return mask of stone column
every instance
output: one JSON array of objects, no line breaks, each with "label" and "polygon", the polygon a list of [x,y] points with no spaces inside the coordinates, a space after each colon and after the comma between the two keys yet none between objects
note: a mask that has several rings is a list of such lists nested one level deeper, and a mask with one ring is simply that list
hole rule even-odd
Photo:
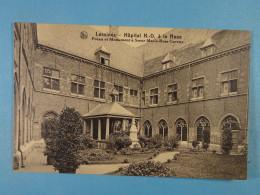
[{"label": "stone column", "polygon": [[86,128],[87,124],[86,126],[86,122],[87,121],[83,120],[83,134],[86,134]]},{"label": "stone column", "polygon": [[98,122],[98,140],[101,140],[101,119],[99,117]]},{"label": "stone column", "polygon": [[106,139],[109,138],[109,133],[110,123],[110,119],[108,118],[106,118]]},{"label": "stone column", "polygon": [[91,121],[90,128],[90,134],[92,137],[93,139],[93,119],[89,120]]},{"label": "stone column", "polygon": [[123,119],[122,128],[123,132],[124,131],[127,129],[125,128],[126,124],[125,119]]}]

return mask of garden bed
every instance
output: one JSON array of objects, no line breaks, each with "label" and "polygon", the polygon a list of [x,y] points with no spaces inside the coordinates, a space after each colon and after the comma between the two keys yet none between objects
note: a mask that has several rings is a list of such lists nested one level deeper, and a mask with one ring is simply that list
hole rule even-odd
[{"label": "garden bed", "polygon": [[162,150],[151,149],[149,150],[131,150],[129,149],[125,151],[121,152],[120,150],[118,151],[107,150],[97,149],[88,149],[84,150],[80,151],[81,160],[81,164],[106,164],[127,163],[133,163],[148,160],[153,158],[157,156]]}]

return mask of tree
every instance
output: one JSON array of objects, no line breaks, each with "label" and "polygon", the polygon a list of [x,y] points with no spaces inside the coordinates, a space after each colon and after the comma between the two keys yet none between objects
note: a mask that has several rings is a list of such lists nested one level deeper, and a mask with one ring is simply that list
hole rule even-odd
[{"label": "tree", "polygon": [[54,118],[45,118],[42,123],[41,126],[41,130],[42,128],[41,134],[44,139],[45,142],[45,146],[44,155],[47,156],[47,164],[53,164],[54,158],[54,148],[56,145],[56,140],[58,129],[58,118],[56,117]]},{"label": "tree", "polygon": [[80,150],[80,137],[82,130],[83,125],[82,124],[82,118],[80,114],[73,108],[70,108],[66,107],[61,113],[59,117],[58,126],[58,133],[56,138],[56,145],[53,152],[54,154],[54,168],[60,172],[61,173],[75,173],[80,164],[79,155],[78,151]]},{"label": "tree", "polygon": [[210,131],[208,130],[203,130],[202,133],[202,148],[206,150],[208,149],[210,142]]},{"label": "tree", "polygon": [[225,154],[229,154],[229,153],[232,148],[232,132],[230,128],[226,128],[223,130],[222,143],[222,148]]}]

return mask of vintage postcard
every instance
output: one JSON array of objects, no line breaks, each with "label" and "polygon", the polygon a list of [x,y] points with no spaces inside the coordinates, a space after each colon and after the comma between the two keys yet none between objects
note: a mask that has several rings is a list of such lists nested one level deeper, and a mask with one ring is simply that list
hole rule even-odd
[{"label": "vintage postcard", "polygon": [[14,23],[14,122],[13,145],[13,170],[17,172],[35,172],[145,176],[228,179],[247,179],[248,109],[249,77],[251,32],[242,30],[220,30],[108,26],[20,23]]}]

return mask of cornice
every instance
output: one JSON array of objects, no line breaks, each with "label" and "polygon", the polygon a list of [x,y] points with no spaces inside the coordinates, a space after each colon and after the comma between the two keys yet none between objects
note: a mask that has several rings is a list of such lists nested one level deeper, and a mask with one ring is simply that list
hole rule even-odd
[{"label": "cornice", "polygon": [[108,70],[128,76],[134,78],[138,80],[141,80],[141,77],[137,76],[127,72],[114,68],[110,66],[104,65],[97,62],[86,59],[69,53],[58,50],[50,47],[39,44],[38,43],[37,48],[42,50],[45,51],[53,53],[57,55],[65,57],[70,59],[77,60],[77,61],[89,64],[103,69]]},{"label": "cornice", "polygon": [[232,55],[236,53],[250,49],[250,43],[234,48],[220,52],[219,53],[204,57],[201,58],[190,62],[185,63],[175,67],[169,68],[169,69],[158,72],[145,76],[141,78],[142,81],[145,80],[155,77],[159,76],[172,72],[186,68],[209,61],[217,59],[225,56]]},{"label": "cornice", "polygon": [[217,59],[225,56],[232,55],[236,53],[250,49],[250,43],[246,44],[238,47],[227,50],[208,56],[189,62],[180,65],[175,67],[169,68],[169,69],[158,72],[142,77],[123,71],[109,66],[98,63],[94,61],[89,60],[82,57],[65,52],[46,46],[39,44],[37,44],[37,48],[42,50],[45,51],[53,53],[60,56],[75,60],[95,66],[103,69],[108,70],[119,73],[123,75],[129,76],[136,79],[141,81],[166,74],[172,72],[176,71],[193,66],[199,64],[209,61]]}]

